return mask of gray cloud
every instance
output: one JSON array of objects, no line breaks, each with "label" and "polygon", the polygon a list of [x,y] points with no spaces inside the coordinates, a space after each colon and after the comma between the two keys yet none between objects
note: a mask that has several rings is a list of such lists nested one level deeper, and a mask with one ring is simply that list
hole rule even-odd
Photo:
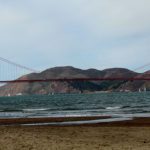
[{"label": "gray cloud", "polygon": [[150,34],[150,0],[125,0],[95,0],[91,1],[87,0],[75,0],[71,1],[67,0],[59,1],[61,0],[25,0],[27,1],[14,0],[13,2],[8,0],[9,1],[0,1],[0,48],[1,56],[34,68],[41,69],[58,65],[73,65],[77,67],[87,68],[92,67],[97,67],[98,69],[102,69],[106,67],[124,67],[135,68],[148,62],[150,54],[149,46]]}]

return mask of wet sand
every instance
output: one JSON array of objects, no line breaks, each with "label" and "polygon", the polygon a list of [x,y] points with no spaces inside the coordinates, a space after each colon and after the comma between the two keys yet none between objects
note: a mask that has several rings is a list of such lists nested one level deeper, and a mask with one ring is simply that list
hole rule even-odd
[{"label": "wet sand", "polygon": [[28,126],[21,126],[17,125],[7,126],[0,126],[0,150],[150,150],[150,118],[136,118],[131,121],[114,122],[108,123],[102,123],[89,125],[67,126]]},{"label": "wet sand", "polygon": [[59,122],[63,122],[76,121],[82,121],[80,120],[84,121],[89,120],[106,119],[111,118],[111,116],[88,116],[90,117],[86,116],[88,117],[47,117],[43,118],[45,117],[39,118],[8,118],[10,119],[4,118],[2,119],[1,117],[0,121],[0,125],[14,125],[27,124],[46,123],[57,122],[55,123]]}]

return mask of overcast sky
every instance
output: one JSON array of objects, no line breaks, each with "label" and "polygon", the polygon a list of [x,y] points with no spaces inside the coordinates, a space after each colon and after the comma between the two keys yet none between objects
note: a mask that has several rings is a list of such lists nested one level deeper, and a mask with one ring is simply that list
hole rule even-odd
[{"label": "overcast sky", "polygon": [[131,69],[135,68],[150,62],[150,0],[0,0],[0,57],[6,58],[10,60],[37,70],[42,70],[50,67],[67,65],[85,69],[88,68],[95,68],[100,69],[116,67],[125,67]]}]

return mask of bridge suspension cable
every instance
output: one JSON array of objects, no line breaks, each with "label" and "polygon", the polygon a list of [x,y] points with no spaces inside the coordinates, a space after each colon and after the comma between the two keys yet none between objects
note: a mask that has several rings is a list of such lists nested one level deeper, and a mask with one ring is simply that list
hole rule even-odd
[{"label": "bridge suspension cable", "polygon": [[22,65],[16,63],[1,57],[0,58],[0,80],[15,80],[21,76],[23,76],[23,75],[35,72],[38,72],[35,70]]},{"label": "bridge suspension cable", "polygon": [[148,63],[146,64],[141,66],[134,69],[134,71],[138,71],[144,69],[148,67],[150,67],[150,63]]},{"label": "bridge suspension cable", "polygon": [[20,68],[25,69],[32,72],[38,72],[35,70],[22,65],[16,63],[1,57],[0,56],[0,60],[9,64],[16,66]]}]

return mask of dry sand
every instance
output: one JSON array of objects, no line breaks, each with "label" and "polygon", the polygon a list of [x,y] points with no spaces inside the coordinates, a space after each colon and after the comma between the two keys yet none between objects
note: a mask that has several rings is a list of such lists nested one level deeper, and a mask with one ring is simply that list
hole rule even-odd
[{"label": "dry sand", "polygon": [[[120,123],[99,124],[95,125],[81,126],[58,127],[42,126],[0,126],[0,150],[150,150],[150,125],[145,123],[150,121],[150,119],[135,119],[132,124],[128,122]],[[145,122],[139,127],[138,123]]]},{"label": "dry sand", "polygon": [[50,127],[46,126],[44,127],[0,127],[0,150],[150,150],[150,128],[148,127]]}]

